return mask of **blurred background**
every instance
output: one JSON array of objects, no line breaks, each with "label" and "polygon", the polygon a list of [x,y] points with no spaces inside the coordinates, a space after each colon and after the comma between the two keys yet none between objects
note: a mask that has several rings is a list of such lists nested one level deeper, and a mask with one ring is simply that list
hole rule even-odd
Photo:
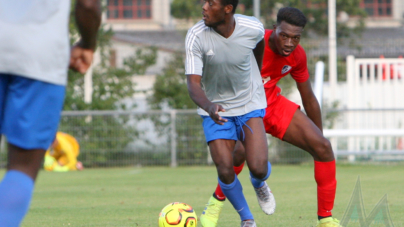
[{"label": "blurred background", "polygon": [[[59,130],[73,135],[79,141],[81,154],[78,158],[86,168],[114,166],[150,166],[213,165],[204,137],[200,118],[196,113],[196,106],[189,97],[184,73],[185,37],[187,30],[201,19],[202,1],[198,0],[104,0],[103,24],[98,37],[98,46],[93,66],[85,76],[70,72],[65,103]],[[316,95],[322,107],[325,136],[330,139],[338,162],[358,163],[371,162],[394,163],[404,161],[404,0],[240,0],[237,13],[259,17],[266,29],[271,29],[276,19],[276,14],[281,7],[290,6],[301,9],[308,18],[301,44],[307,52],[308,66]],[[270,162],[297,164],[313,161],[307,153],[268,135]],[[281,80],[282,93],[296,103],[302,104],[292,77],[288,76]],[[3,138],[0,148],[0,165],[6,165],[6,144]],[[77,32],[73,16],[70,23],[71,43],[77,41]]]}]

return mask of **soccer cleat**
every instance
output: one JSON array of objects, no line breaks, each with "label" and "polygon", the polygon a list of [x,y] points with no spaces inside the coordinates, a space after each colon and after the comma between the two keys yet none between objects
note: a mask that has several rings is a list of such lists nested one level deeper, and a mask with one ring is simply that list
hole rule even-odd
[{"label": "soccer cleat", "polygon": [[215,198],[212,195],[208,203],[205,208],[200,218],[200,222],[202,226],[203,227],[216,227],[219,217],[220,214],[224,205],[224,201],[220,201]]},{"label": "soccer cleat", "polygon": [[275,212],[276,204],[274,196],[271,191],[266,182],[264,182],[264,186],[257,188],[254,187],[255,192],[256,192],[258,202],[262,210],[265,214],[270,215],[274,213]]},{"label": "soccer cleat", "polygon": [[241,227],[257,227],[257,226],[254,220],[245,220],[247,221],[242,221],[241,223]]},{"label": "soccer cleat", "polygon": [[339,220],[336,220],[338,219],[332,217],[327,217],[329,218],[324,218],[317,221],[317,227],[343,227],[339,224]]}]

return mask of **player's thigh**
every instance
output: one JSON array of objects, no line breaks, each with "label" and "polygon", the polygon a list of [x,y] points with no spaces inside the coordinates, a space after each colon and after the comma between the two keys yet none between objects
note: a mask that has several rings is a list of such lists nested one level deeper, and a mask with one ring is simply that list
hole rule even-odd
[{"label": "player's thigh", "polygon": [[261,162],[266,164],[268,157],[268,148],[267,139],[263,122],[262,118],[265,114],[265,110],[260,113],[256,111],[257,112],[246,121],[246,125],[243,125],[243,134],[245,135],[244,140],[241,141],[245,149],[246,155],[246,159],[249,165],[257,165],[261,163]]},{"label": "player's thigh", "polygon": [[12,80],[9,84],[9,89],[4,107],[4,113],[2,125],[2,131],[6,136],[9,143],[26,150],[37,149],[47,149],[55,137],[60,118],[60,114],[62,109],[65,92],[65,87],[13,75]]},{"label": "player's thigh", "polygon": [[245,150],[243,145],[241,141],[239,139],[236,143],[233,153],[233,165],[236,166],[240,166],[244,163],[246,159]]},{"label": "player's thigh", "polygon": [[234,122],[232,118],[228,118],[228,122],[222,125],[216,123],[208,116],[202,116],[203,120],[202,124],[203,126],[206,141],[209,146],[212,158],[216,165],[228,165],[232,166],[232,153],[234,149],[235,144],[237,140],[236,127]]},{"label": "player's thigh", "polygon": [[218,139],[209,142],[209,148],[211,153],[212,159],[216,165],[217,166],[221,166],[227,168],[232,168],[233,166],[233,159],[232,152],[234,148],[236,142],[235,140],[223,139]]},{"label": "player's thigh", "polygon": [[294,115],[284,135],[283,140],[289,143],[309,152],[313,154],[316,147],[321,146],[327,141],[324,137],[320,129],[315,125],[313,121],[306,116],[301,110],[297,110]]}]

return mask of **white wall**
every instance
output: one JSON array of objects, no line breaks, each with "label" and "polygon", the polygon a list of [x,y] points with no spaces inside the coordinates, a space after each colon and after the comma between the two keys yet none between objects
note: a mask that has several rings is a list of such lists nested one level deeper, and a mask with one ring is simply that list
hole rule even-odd
[{"label": "white wall", "polygon": [[152,11],[153,19],[154,21],[161,25],[162,28],[172,28],[172,20],[170,12],[171,10],[170,4],[170,0],[153,0],[153,13]]},{"label": "white wall", "polygon": [[393,8],[393,15],[394,19],[402,21],[404,21],[404,1],[402,0],[393,0],[394,7]]}]

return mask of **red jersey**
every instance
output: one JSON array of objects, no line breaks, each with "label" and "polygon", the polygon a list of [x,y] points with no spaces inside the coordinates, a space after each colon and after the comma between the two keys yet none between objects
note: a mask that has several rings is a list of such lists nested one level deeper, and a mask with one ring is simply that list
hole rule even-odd
[{"label": "red jersey", "polygon": [[292,77],[296,82],[301,83],[307,81],[309,78],[309,74],[307,66],[307,59],[306,54],[303,48],[299,44],[295,49],[290,55],[286,57],[280,55],[273,52],[269,46],[269,38],[273,31],[274,30],[266,30],[264,38],[266,42],[261,73],[264,82],[264,86],[267,98],[267,104],[270,105],[276,98],[280,94],[281,90],[276,84],[280,79],[289,74],[291,74]]}]

